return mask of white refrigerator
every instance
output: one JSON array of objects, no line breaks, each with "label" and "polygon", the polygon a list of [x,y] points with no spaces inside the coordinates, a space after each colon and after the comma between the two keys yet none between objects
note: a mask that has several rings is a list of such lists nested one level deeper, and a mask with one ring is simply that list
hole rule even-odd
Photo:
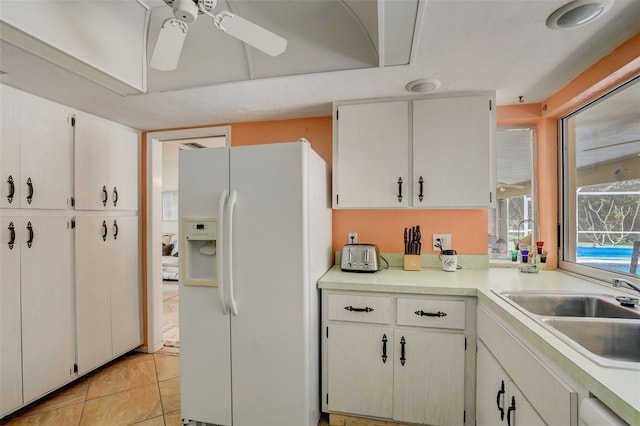
[{"label": "white refrigerator", "polygon": [[224,148],[181,150],[179,166],[179,215],[181,224],[189,218],[216,218],[217,233],[215,250],[204,250],[213,263],[209,265],[217,281],[216,286],[185,285],[188,277],[183,273],[189,258],[180,254],[180,307],[181,414],[184,421],[240,426],[292,426],[317,425],[320,416],[319,365],[319,302],[317,281],[332,265],[331,241],[332,237],[328,166],[310,147],[306,140],[296,142]]}]

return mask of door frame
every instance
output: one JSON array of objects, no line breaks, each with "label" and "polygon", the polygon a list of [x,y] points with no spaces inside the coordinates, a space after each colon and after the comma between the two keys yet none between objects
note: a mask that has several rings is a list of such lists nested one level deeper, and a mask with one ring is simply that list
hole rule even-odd
[{"label": "door frame", "polygon": [[231,143],[231,126],[214,126],[210,127],[162,131],[152,131],[146,133],[146,156],[143,160],[146,180],[146,193],[142,201],[144,206],[141,236],[146,243],[145,249],[146,259],[143,257],[141,270],[146,271],[146,280],[143,278],[143,304],[143,313],[146,305],[145,339],[146,345],[140,349],[145,352],[152,353],[162,349],[163,341],[162,318],[163,314],[162,299],[162,254],[161,250],[162,234],[162,142],[170,140],[225,136],[225,146],[229,147]]}]

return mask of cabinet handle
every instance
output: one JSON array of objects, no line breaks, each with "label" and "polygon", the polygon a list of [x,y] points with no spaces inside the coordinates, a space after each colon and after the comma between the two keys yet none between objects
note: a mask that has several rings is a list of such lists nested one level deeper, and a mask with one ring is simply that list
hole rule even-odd
[{"label": "cabinet handle", "polygon": [[15,232],[15,228],[13,222],[10,222],[8,226],[8,229],[10,234],[10,238],[8,244],[10,250],[12,250],[14,246],[15,242],[15,236],[16,236]]},{"label": "cabinet handle", "polygon": [[34,192],[33,185],[31,178],[29,177],[27,180],[26,184],[28,188],[28,193],[26,197],[27,203],[30,204],[31,204],[33,197]]},{"label": "cabinet handle", "polygon": [[404,336],[402,336],[400,341],[401,347],[401,358],[400,356],[401,365],[404,366],[406,361],[405,352],[405,347],[406,341]]},{"label": "cabinet handle", "polygon": [[107,186],[103,186],[102,190],[103,196],[102,202],[105,208],[108,200],[108,193],[106,187]]},{"label": "cabinet handle", "polygon": [[504,381],[501,381],[501,387],[498,392],[496,398],[496,402],[498,410],[500,413],[500,420],[503,421],[504,419],[504,410],[503,406],[501,406],[500,402],[501,398],[500,397],[505,394],[505,388]]},{"label": "cabinet handle", "polygon": [[113,236],[114,240],[116,240],[119,232],[119,227],[117,223],[117,220],[114,220],[113,225]]},{"label": "cabinet handle", "polygon": [[419,193],[418,197],[420,202],[422,202],[424,197],[423,192],[423,187],[424,181],[422,176],[420,176],[418,181],[419,185]]},{"label": "cabinet handle", "polygon": [[397,182],[398,184],[398,195],[397,197],[399,202],[402,202],[403,197],[402,194],[402,184],[403,182],[401,177],[400,176]]},{"label": "cabinet handle", "polygon": [[103,232],[102,237],[103,241],[106,241],[107,236],[108,232],[108,228],[106,223],[107,222],[103,220],[102,226],[102,230]]},{"label": "cabinet handle", "polygon": [[113,191],[113,202],[114,208],[117,204],[118,200],[118,192],[117,187],[114,186]]},{"label": "cabinet handle", "polygon": [[419,316],[438,317],[444,317],[448,315],[444,312],[439,311],[435,313],[430,312],[426,312],[422,310],[418,311],[415,311],[415,314]]},{"label": "cabinet handle", "polygon": [[374,309],[369,307],[359,308],[355,308],[351,306],[345,306],[345,310],[353,312],[364,312],[366,313],[374,311]]},{"label": "cabinet handle", "polygon": [[13,200],[15,193],[15,185],[13,177],[10,175],[8,178],[7,182],[9,187],[9,189],[7,197],[8,203],[11,204]]},{"label": "cabinet handle", "polygon": [[[516,411],[515,401],[515,397],[512,396],[511,404],[508,409],[507,412],[507,425],[510,426],[511,426],[511,413]],[[515,419],[515,412],[514,414],[514,421]]]},{"label": "cabinet handle", "polygon": [[34,234],[33,227],[30,221],[29,221],[26,227],[29,233],[29,238],[26,243],[29,248],[31,248],[33,243],[34,238]]},{"label": "cabinet handle", "polygon": [[382,355],[382,359],[383,363],[386,363],[387,357],[387,344],[388,340],[386,334],[383,334],[382,342],[383,344],[382,349],[383,347]]}]

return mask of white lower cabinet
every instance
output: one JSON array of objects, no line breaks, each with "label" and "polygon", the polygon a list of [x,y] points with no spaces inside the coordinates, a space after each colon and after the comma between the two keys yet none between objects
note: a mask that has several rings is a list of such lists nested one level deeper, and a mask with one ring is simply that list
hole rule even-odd
[{"label": "white lower cabinet", "polygon": [[140,291],[138,274],[138,216],[90,216],[76,216],[76,302],[78,370],[79,374],[83,374],[140,345],[141,337]]},{"label": "white lower cabinet", "polygon": [[478,426],[489,426],[501,424],[527,426],[545,425],[545,423],[526,398],[519,390],[482,342],[481,341],[478,345],[477,358],[477,388],[476,397],[477,401],[476,420]]},{"label": "white lower cabinet", "polygon": [[0,416],[10,412],[71,381],[74,377],[74,363],[73,316],[71,271],[72,239],[70,229],[70,218],[63,216],[3,216],[1,220],[2,232],[2,262],[0,266],[2,299],[0,305],[1,330],[0,345],[1,372],[0,377]]},{"label": "white lower cabinet", "polygon": [[463,425],[465,421],[465,385],[467,358],[465,328],[466,304],[465,300],[451,300],[435,297],[380,295],[352,292],[330,292],[323,290],[323,324],[325,328],[323,343],[323,409],[328,412],[430,425]]},{"label": "white lower cabinet", "polygon": [[491,426],[504,424],[510,426],[562,425],[576,426],[578,417],[578,393],[544,361],[534,354],[509,330],[483,306],[479,306],[477,326],[478,340],[477,356],[476,413],[477,426]]}]

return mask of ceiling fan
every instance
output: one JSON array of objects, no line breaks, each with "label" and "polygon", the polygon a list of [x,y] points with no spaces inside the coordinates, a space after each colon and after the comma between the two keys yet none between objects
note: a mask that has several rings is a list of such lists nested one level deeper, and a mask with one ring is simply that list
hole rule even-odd
[{"label": "ceiling fan", "polygon": [[195,22],[200,13],[211,17],[215,27],[232,36],[272,56],[278,56],[286,50],[287,40],[280,36],[228,11],[224,11],[214,14],[213,10],[216,6],[218,0],[163,0],[173,11],[174,17],[164,21],[160,30],[149,64],[152,68],[163,71],[171,71],[176,69],[188,29],[187,24]]}]

